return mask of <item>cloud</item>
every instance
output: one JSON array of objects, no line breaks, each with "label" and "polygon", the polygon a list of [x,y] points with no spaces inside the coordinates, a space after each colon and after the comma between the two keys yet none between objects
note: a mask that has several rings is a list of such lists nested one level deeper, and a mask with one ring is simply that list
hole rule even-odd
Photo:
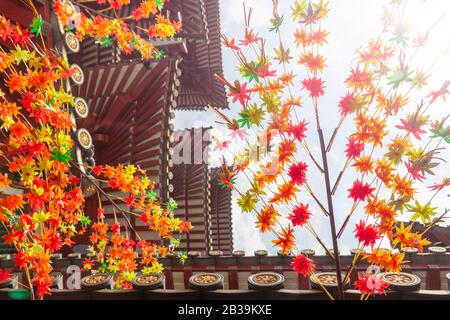
[{"label": "cloud", "polygon": [[233,197],[232,213],[233,225],[233,241],[235,250],[245,250],[247,254],[252,254],[256,250],[262,250],[267,249],[267,244],[263,242],[263,239],[261,235],[255,227],[254,218],[253,214],[246,214],[242,213],[240,209],[236,204],[236,199],[237,198]]}]

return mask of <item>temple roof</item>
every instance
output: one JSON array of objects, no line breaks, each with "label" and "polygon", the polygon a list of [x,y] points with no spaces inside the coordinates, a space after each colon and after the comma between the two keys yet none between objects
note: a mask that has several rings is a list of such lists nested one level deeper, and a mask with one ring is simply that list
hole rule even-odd
[{"label": "temple roof", "polygon": [[85,80],[82,85],[72,88],[74,95],[85,99],[89,107],[89,117],[78,120],[78,127],[88,129],[93,138],[96,150],[95,158],[100,164],[134,163],[147,171],[150,177],[156,181],[160,187],[168,183],[163,181],[167,176],[164,172],[167,165],[164,155],[167,151],[166,145],[170,135],[169,128],[170,98],[168,89],[173,81],[173,71],[174,65],[171,60],[164,60],[159,62],[155,62],[148,66],[138,62],[120,63],[105,66],[95,65],[84,69]]},{"label": "temple roof", "polygon": [[181,66],[183,72],[181,79],[180,94],[178,100],[178,110],[205,110],[209,103],[215,108],[228,109],[228,103],[225,87],[214,79],[215,74],[223,75],[223,71],[221,45],[221,41],[219,32],[220,24],[219,0],[208,0],[204,5],[205,9],[206,29],[205,39],[197,39],[187,38],[187,46],[188,52],[182,55],[183,59]]},{"label": "temple roof", "polygon": [[[208,156],[208,152],[209,140],[202,140],[205,134],[211,128],[200,128],[196,129],[187,129],[174,132],[175,137],[174,156],[175,164],[173,168],[173,181],[174,189],[170,196],[177,202],[178,206],[174,213],[176,218],[190,221],[194,227],[189,233],[181,236],[181,242],[180,249],[187,251],[197,251],[206,254],[211,250],[211,237],[210,230],[211,226],[210,205],[210,173],[207,164],[202,157],[204,155]],[[188,151],[189,155],[185,154]]]},{"label": "temple roof", "polygon": [[224,189],[219,186],[219,174],[222,170],[219,168],[211,169],[211,182],[210,186],[211,190],[211,226],[212,248],[214,250],[220,250],[226,255],[232,254],[233,246],[233,235],[231,207],[232,197],[231,189],[228,188]]},{"label": "temple roof", "polygon": [[[180,68],[181,74],[179,91],[176,110],[206,110],[208,105],[221,109],[229,108],[225,87],[215,80],[215,74],[223,74],[221,43],[219,31],[220,21],[219,0],[174,0],[168,3],[168,9],[175,19],[178,15],[177,11],[183,22],[184,30],[174,39],[166,41],[154,41],[155,45],[165,50],[170,57],[181,58]],[[107,48],[101,47],[92,40],[86,39],[79,56],[83,66],[88,66],[93,63],[102,64],[112,63],[116,60],[133,59],[138,57],[118,55],[115,52],[114,44]],[[146,29],[153,23],[153,19],[142,19],[138,21],[128,20],[127,24],[135,31],[145,37],[145,32],[141,29]],[[133,1],[130,6],[125,6],[116,13],[121,17],[130,16],[134,5],[139,2]],[[82,8],[89,7],[97,10],[103,7],[95,3],[84,3]],[[102,13],[107,16],[113,14],[107,11]]]}]

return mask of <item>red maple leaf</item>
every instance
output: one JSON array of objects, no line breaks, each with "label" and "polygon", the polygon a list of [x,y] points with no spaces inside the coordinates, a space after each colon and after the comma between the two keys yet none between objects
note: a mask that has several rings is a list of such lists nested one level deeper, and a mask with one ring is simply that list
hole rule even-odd
[{"label": "red maple leaf", "polygon": [[240,102],[242,106],[245,106],[245,102],[250,99],[250,95],[248,94],[252,91],[247,89],[247,83],[245,83],[241,84],[237,79],[234,84],[234,86],[230,86],[228,96],[232,97],[232,102],[234,103],[238,101]]},{"label": "red maple leaf", "polygon": [[294,271],[299,275],[307,276],[314,272],[315,266],[312,260],[310,259],[306,256],[302,254],[298,255],[298,256],[294,257],[292,262],[291,265]]},{"label": "red maple leaf", "polygon": [[442,88],[437,91],[434,91],[429,95],[426,97],[431,97],[431,101],[430,104],[432,104],[437,101],[441,96],[445,102],[446,100],[447,95],[450,93],[449,86],[450,88],[450,81],[446,81],[443,85]]},{"label": "red maple leaf", "polygon": [[10,76],[10,80],[7,80],[6,83],[9,89],[10,93],[12,93],[16,91],[20,91],[24,89],[27,85],[27,82],[25,77],[20,74],[14,73]]},{"label": "red maple leaf", "polygon": [[101,220],[104,219],[104,215],[105,211],[104,208],[100,207],[97,210],[97,220]]},{"label": "red maple leaf", "polygon": [[350,114],[355,112],[356,108],[356,98],[353,93],[348,93],[346,96],[341,99],[339,103],[339,107],[343,116],[346,116]]},{"label": "red maple leaf", "polygon": [[376,241],[381,238],[375,226],[366,224],[363,220],[357,226],[356,224],[356,228],[354,231],[356,239],[365,246],[369,246],[373,247]]},{"label": "red maple leaf", "polygon": [[33,36],[34,35],[30,34],[28,28],[24,29],[21,28],[18,24],[17,27],[13,32],[11,35],[11,38],[14,45],[18,44],[21,48],[25,48],[25,47]]},{"label": "red maple leaf", "polygon": [[98,176],[102,173],[103,169],[103,166],[99,165],[98,166],[94,166],[92,169],[92,173],[96,176]]},{"label": "red maple leaf", "polygon": [[134,20],[138,21],[142,19],[142,12],[141,8],[137,8],[133,13],[132,15]]},{"label": "red maple leaf", "polygon": [[363,275],[358,274],[358,280],[353,285],[359,290],[361,294],[368,295],[366,294],[373,295],[377,294],[379,295],[384,294],[386,290],[389,286],[389,284],[383,281],[381,275],[374,275],[366,273]]},{"label": "red maple leaf", "polygon": [[426,176],[422,175],[422,171],[419,167],[415,166],[413,162],[412,161],[408,161],[405,165],[408,171],[411,175],[414,180],[417,180],[421,182],[426,178],[424,177]]},{"label": "red maple leaf", "polygon": [[54,233],[54,232],[50,230],[48,231],[47,231],[41,235],[36,235],[35,237],[39,240],[40,240],[41,244],[44,248],[49,250],[51,252],[57,252],[62,246],[62,241],[60,236],[58,233]]},{"label": "red maple leaf", "polygon": [[421,123],[415,119],[414,117],[410,120],[400,119],[400,120],[402,124],[395,127],[402,130],[406,130],[408,133],[412,133],[416,139],[421,140],[421,136],[419,135],[426,133],[426,131],[422,129],[421,128]]},{"label": "red maple leaf", "polygon": [[356,181],[355,181],[352,188],[348,189],[349,193],[349,198],[352,198],[355,202],[359,200],[360,201],[365,201],[368,197],[372,196],[373,191],[375,191],[375,188],[371,188],[369,184],[368,183],[364,184],[360,181],[358,180]]},{"label": "red maple leaf", "polygon": [[118,223],[111,225],[111,227],[110,228],[112,233],[119,233],[120,231],[120,224],[116,224]]},{"label": "red maple leaf", "polygon": [[227,47],[232,49],[236,51],[240,51],[240,47],[236,45],[235,40],[234,38],[230,40],[226,39],[224,41],[224,45]]},{"label": "red maple leaf", "polygon": [[299,142],[302,142],[306,137],[307,125],[306,121],[302,121],[296,125],[290,125],[288,131],[289,135],[291,135],[295,137]]},{"label": "red maple leaf", "polygon": [[298,185],[303,185],[306,181],[306,175],[308,166],[305,162],[300,162],[291,166],[289,170],[288,174],[292,181],[294,183]]},{"label": "red maple leaf", "polygon": [[298,226],[302,227],[304,225],[310,220],[311,214],[311,213],[309,209],[309,205],[300,204],[300,205],[294,208],[292,213],[288,218],[292,223],[294,226]]},{"label": "red maple leaf", "polygon": [[5,281],[11,278],[11,274],[8,272],[0,268],[0,283]]},{"label": "red maple leaf", "polygon": [[324,87],[325,89],[324,82],[320,79],[316,77],[309,79],[302,80],[303,88],[309,91],[310,95],[310,97],[315,98],[317,98],[324,95]]},{"label": "red maple leaf", "polygon": [[365,148],[365,143],[358,141],[355,137],[351,136],[353,137],[348,138],[348,140],[346,152],[347,159],[355,159],[360,157]]},{"label": "red maple leaf", "polygon": [[52,285],[52,281],[48,279],[42,278],[35,278],[32,283],[36,288],[36,294],[39,298],[43,298],[46,295],[51,295],[50,285],[51,286]]},{"label": "red maple leaf", "polygon": [[10,21],[2,17],[0,25],[0,38],[4,41],[5,41],[12,36],[13,32],[13,30],[11,27]]}]

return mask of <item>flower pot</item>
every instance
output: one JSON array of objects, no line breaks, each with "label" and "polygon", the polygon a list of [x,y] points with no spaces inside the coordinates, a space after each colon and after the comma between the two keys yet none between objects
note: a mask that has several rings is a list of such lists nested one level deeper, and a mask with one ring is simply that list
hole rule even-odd
[{"label": "flower pot", "polygon": [[291,257],[292,255],[291,253],[285,254],[284,254],[282,250],[278,250],[277,252],[277,256],[282,257]]},{"label": "flower pot", "polygon": [[405,273],[382,273],[382,280],[390,285],[389,289],[393,291],[398,291],[403,292],[420,290],[421,283],[421,279],[417,276],[413,274]]},{"label": "flower pot", "polygon": [[241,250],[236,250],[232,252],[232,256],[237,257],[244,257],[245,255],[245,251]]},{"label": "flower pot", "polygon": [[443,255],[447,252],[447,248],[443,247],[439,247],[435,246],[433,247],[429,247],[428,250],[431,254],[432,253],[438,255]]},{"label": "flower pot", "polygon": [[268,255],[268,251],[266,250],[256,250],[254,253],[255,256],[258,257],[264,257]]},{"label": "flower pot", "polygon": [[51,255],[51,260],[53,261],[62,259],[63,257],[61,253],[55,253]]},{"label": "flower pot", "polygon": [[92,274],[81,279],[81,287],[83,290],[92,291],[100,290],[108,288],[111,284],[112,280],[112,276],[108,274],[102,273],[95,273],[97,274]]},{"label": "flower pot", "polygon": [[215,251],[210,251],[209,254],[209,256],[214,257],[219,257],[223,256],[223,251],[217,250],[213,250]]},{"label": "flower pot", "polygon": [[[309,278],[310,279],[311,287],[314,289],[319,290],[323,290],[322,286],[326,288],[328,291],[332,291],[332,292],[336,291],[338,287],[337,280],[337,276],[336,272],[319,272],[321,273],[317,273]],[[344,289],[348,289],[350,280],[348,278],[346,282],[344,285]],[[346,275],[345,273],[342,273],[342,280],[344,280]]]},{"label": "flower pot", "polygon": [[82,258],[80,253],[71,253],[67,255],[67,258],[70,259],[70,263],[73,265],[81,265],[82,263]]},{"label": "flower pot", "polygon": [[195,258],[200,256],[201,255],[199,251],[190,251],[187,253],[189,258]]},{"label": "flower pot", "polygon": [[210,291],[223,289],[224,283],[224,278],[221,274],[213,273],[199,273],[190,277],[189,281],[189,285],[191,289],[202,291]]},{"label": "flower pot", "polygon": [[312,257],[315,256],[316,253],[315,250],[311,249],[305,249],[301,251],[302,254],[308,257]]},{"label": "flower pot", "polygon": [[79,253],[71,253],[67,255],[68,258],[73,259],[81,259],[81,254]]},{"label": "flower pot", "polygon": [[152,273],[150,274],[141,274],[134,278],[132,281],[133,288],[137,290],[150,290],[163,289],[165,286],[165,278],[163,274]]},{"label": "flower pot", "polygon": [[262,272],[254,275],[250,275],[248,279],[248,288],[252,290],[263,291],[272,291],[279,290],[284,288],[285,277],[281,274],[270,272]]}]

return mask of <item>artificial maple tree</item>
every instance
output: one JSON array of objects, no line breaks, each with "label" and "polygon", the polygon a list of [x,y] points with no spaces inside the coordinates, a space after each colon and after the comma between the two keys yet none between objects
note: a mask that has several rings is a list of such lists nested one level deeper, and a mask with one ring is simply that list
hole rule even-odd
[{"label": "artificial maple tree", "polygon": [[[328,40],[329,33],[322,24],[329,14],[329,3],[323,0],[314,1],[302,0],[293,2],[291,17],[298,27],[294,34],[294,49],[283,41],[285,17],[279,10],[278,0],[273,0],[273,16],[268,24],[277,46],[268,49],[268,41],[251,27],[252,10],[244,7],[245,25],[243,41],[222,34],[223,43],[236,57],[240,78],[232,82],[218,74],[217,79],[227,87],[229,96],[240,105],[237,120],[215,110],[230,132],[225,141],[217,139],[222,152],[230,151],[234,170],[230,170],[224,162],[220,183],[225,188],[230,188],[238,193],[238,204],[242,212],[256,214],[256,225],[261,233],[273,233],[273,244],[284,254],[294,254],[292,266],[294,271],[303,276],[311,276],[317,280],[313,261],[298,249],[295,230],[306,229],[335,261],[339,299],[344,297],[344,286],[357,261],[361,258],[387,272],[400,272],[405,261],[404,248],[416,248],[421,252],[430,243],[424,235],[445,217],[447,210],[439,213],[432,203],[436,196],[450,185],[450,178],[445,178],[431,186],[435,168],[446,160],[438,156],[450,142],[448,116],[434,119],[429,111],[447,98],[450,84],[447,80],[437,91],[426,86],[431,76],[423,69],[413,69],[410,65],[440,20],[414,36],[406,26],[406,18],[411,10],[420,10],[426,3],[409,6],[403,1],[393,1],[384,11],[379,35],[357,51],[355,62],[345,82],[348,91],[337,104],[338,124],[326,142],[320,115],[325,112],[320,100],[325,94],[328,85],[323,78],[327,60],[322,51]],[[350,268],[342,276],[339,258],[339,240],[346,231],[352,216],[362,211],[363,216],[353,231],[359,245]],[[346,119],[353,119],[353,131],[349,136],[345,151],[346,163],[332,184],[328,158]],[[385,292],[387,286],[378,275],[363,274],[355,284],[364,299]],[[335,196],[340,194],[342,179],[352,166],[356,177],[344,194],[353,205],[349,214],[338,216],[334,209]],[[329,221],[334,251],[328,249],[311,221],[311,216],[323,213]],[[314,191],[307,178],[313,169],[324,178],[325,204]],[[425,224],[426,233],[412,232],[412,224],[406,227],[399,219],[405,211],[410,213],[409,221]],[[427,186],[433,193],[431,199],[425,203],[415,200],[418,184]],[[318,158],[310,144],[308,131],[314,127],[317,131],[320,154]],[[300,199],[299,191],[305,191],[320,211],[315,213],[310,205]],[[239,175],[250,182],[250,189],[241,191],[236,182]],[[305,72],[294,73],[291,64],[297,49],[299,56],[297,63]],[[314,119],[302,119],[302,108],[312,108]],[[393,249],[380,249],[382,242],[387,240]],[[261,146],[256,141],[263,136],[267,146]],[[238,153],[231,152],[233,142],[238,146]],[[415,104],[412,98],[415,95],[421,96]],[[362,253],[364,248],[371,249],[370,253]],[[329,297],[334,298],[322,284]],[[436,59],[444,59],[447,52]],[[398,135],[389,134],[390,129]],[[297,158],[308,159],[308,163]],[[336,225],[342,219],[342,226]]]},{"label": "artificial maple tree", "polygon": [[[0,85],[0,127],[1,137],[0,152],[2,168],[0,175],[0,188],[11,188],[12,194],[0,199],[0,222],[7,233],[3,241],[16,249],[15,265],[26,273],[27,282],[21,285],[28,289],[32,298],[42,298],[51,292],[52,254],[59,252],[63,246],[73,247],[76,236],[88,233],[91,244],[88,250],[94,258],[87,258],[84,263],[84,269],[94,269],[115,274],[115,288],[129,289],[137,271],[144,273],[162,273],[163,267],[157,259],[170,253],[179,257],[182,262],[187,258],[185,253],[175,251],[180,242],[174,235],[188,232],[193,226],[188,222],[174,218],[173,212],[178,205],[170,198],[165,204],[159,200],[155,188],[155,183],[148,178],[147,173],[134,165],[100,166],[90,167],[84,164],[82,168],[72,157],[75,144],[71,134],[76,125],[71,116],[75,98],[66,90],[64,85],[74,73],[66,59],[47,47],[41,35],[43,23],[32,3],[27,2],[36,15],[29,28],[24,29],[0,15],[0,72],[4,81]],[[85,198],[79,178],[87,179],[95,188],[98,197],[104,196],[117,208],[116,223],[111,225],[105,219],[101,201],[95,221],[91,221],[92,214],[84,209]],[[121,37],[128,38],[130,34],[125,27],[117,22],[100,19],[91,20],[79,15],[84,27],[89,26],[88,36],[108,36],[114,33],[123,50],[129,49]],[[128,222],[131,215],[140,219],[148,228],[166,240],[166,244],[156,245],[141,239],[136,242],[129,239],[131,232],[136,232],[131,224],[121,226],[118,222],[118,217]],[[151,37],[171,37],[180,25],[173,26],[161,16],[155,26],[151,28]],[[154,48],[146,41],[133,34],[132,41],[136,44],[135,48],[143,54],[146,59],[154,58]],[[141,16],[158,12],[165,1],[143,1]],[[55,8],[60,19],[74,17],[64,16],[68,1],[55,1]],[[100,187],[104,182],[114,191],[119,191],[126,196],[122,197],[109,195]],[[0,282],[12,277],[8,272],[0,269]],[[127,204],[128,210],[118,207],[116,200]],[[76,32],[85,36],[86,29],[78,28]],[[141,261],[137,260],[137,251],[141,252]],[[110,1],[113,6],[120,2]],[[142,41],[147,44],[139,46]]]}]

